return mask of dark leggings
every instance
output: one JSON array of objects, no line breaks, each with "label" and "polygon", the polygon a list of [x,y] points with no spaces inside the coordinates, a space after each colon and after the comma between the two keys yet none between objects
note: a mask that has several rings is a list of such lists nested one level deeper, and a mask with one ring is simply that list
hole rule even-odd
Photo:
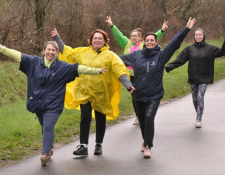
[{"label": "dark leggings", "polygon": [[202,119],[203,112],[204,108],[204,98],[207,87],[207,84],[198,84],[200,85],[194,84],[190,84],[192,95],[193,102],[195,109],[197,113],[197,115],[196,120],[201,121]]},{"label": "dark leggings", "polygon": [[140,125],[140,127],[142,135],[144,141],[144,145],[149,147],[149,148],[153,147],[154,131],[154,122],[155,118],[160,102],[160,100],[155,100],[148,102],[134,101],[137,109],[137,113]]},{"label": "dark leggings", "polygon": [[[81,110],[81,114],[80,131],[80,143],[83,144],[88,144],[89,137],[90,125],[92,118],[92,109],[91,104],[90,102],[86,103],[88,104],[80,105]],[[102,143],[104,138],[106,127],[106,115],[103,114],[97,111],[95,111],[96,129],[96,143]]]},{"label": "dark leggings", "polygon": [[36,115],[42,127],[43,143],[42,154],[44,154],[49,155],[50,149],[53,148],[54,136],[54,128],[57,121],[60,115],[60,113],[52,112],[47,112],[43,113],[36,113]]},{"label": "dark leggings", "polygon": [[[134,99],[132,97],[132,102],[134,111],[136,116],[137,116],[137,110],[135,106]],[[134,76],[130,76],[131,83],[133,84]]]}]

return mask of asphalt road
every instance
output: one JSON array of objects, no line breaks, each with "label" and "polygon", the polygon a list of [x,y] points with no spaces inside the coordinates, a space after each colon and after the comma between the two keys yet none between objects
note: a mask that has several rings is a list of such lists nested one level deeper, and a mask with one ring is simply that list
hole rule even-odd
[{"label": "asphalt road", "polygon": [[74,174],[81,175],[225,175],[225,81],[224,79],[208,87],[205,98],[205,108],[203,116],[203,127],[197,130],[194,125],[196,116],[192,102],[191,94],[180,99],[164,105],[160,106],[156,116],[155,126],[156,126],[154,145],[152,149],[152,158],[148,159],[144,159],[140,150],[142,141],[141,134],[139,127],[132,125],[134,118],[128,120],[114,126],[107,128],[105,138],[103,145],[103,156],[94,156],[95,134],[90,135],[89,152],[89,157],[77,159],[72,154],[79,141],[67,145],[54,150],[53,159],[45,166],[40,166],[40,155],[27,159],[19,163],[0,170],[0,175],[70,175]]}]

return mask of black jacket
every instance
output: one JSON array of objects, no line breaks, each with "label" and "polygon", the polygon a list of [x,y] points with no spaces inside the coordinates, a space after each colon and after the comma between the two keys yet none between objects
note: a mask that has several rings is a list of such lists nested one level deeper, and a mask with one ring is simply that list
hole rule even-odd
[{"label": "black jacket", "polygon": [[54,61],[49,68],[45,66],[44,62],[44,58],[40,58],[36,56],[32,56],[24,54],[22,54],[22,58],[20,64],[20,70],[27,75],[28,84],[27,85],[27,108],[30,112],[37,113],[41,112],[50,111],[60,113],[62,112],[64,105],[65,92],[66,88],[66,84],[73,80],[79,76],[77,71],[78,69],[78,63],[72,64],[67,63],[56,59]]},{"label": "black jacket", "polygon": [[136,89],[132,95],[134,100],[139,101],[148,102],[153,100],[157,100],[162,98],[164,94],[163,83],[162,79],[165,65],[167,61],[171,58],[174,53],[180,46],[182,42],[190,30],[186,27],[178,33],[174,37],[168,45],[166,45],[164,49],[160,50],[159,45],[152,49],[148,49],[144,46],[142,50],[135,51],[129,54],[121,56],[120,57],[127,66],[132,66],[134,73],[134,80],[133,84]]},{"label": "black jacket", "polygon": [[166,71],[169,72],[174,69],[179,67],[186,63],[188,61],[189,61],[188,68],[188,83],[193,84],[206,84],[213,83],[214,73],[214,64],[215,58],[225,55],[225,40],[221,49],[213,45],[209,44],[205,42],[200,44],[196,43],[192,44],[187,47],[180,53],[176,59],[176,60],[165,66]]}]

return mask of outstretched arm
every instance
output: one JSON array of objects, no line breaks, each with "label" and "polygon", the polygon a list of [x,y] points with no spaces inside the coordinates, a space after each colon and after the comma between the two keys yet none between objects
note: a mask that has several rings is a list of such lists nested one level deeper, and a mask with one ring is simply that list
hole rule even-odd
[{"label": "outstretched arm", "polygon": [[13,59],[19,62],[21,61],[21,54],[22,56],[21,52],[18,51],[13,49],[10,49],[4,46],[0,45],[0,52],[4,55]]},{"label": "outstretched arm", "polygon": [[106,67],[102,68],[92,68],[87,66],[81,65],[79,65],[78,68],[78,74],[82,74],[93,75],[97,75],[102,74],[107,71]]},{"label": "outstretched arm", "polygon": [[188,53],[189,51],[187,46],[178,56],[174,61],[170,63],[165,66],[165,69],[168,73],[174,69],[179,67],[185,64],[189,59],[189,53]]}]

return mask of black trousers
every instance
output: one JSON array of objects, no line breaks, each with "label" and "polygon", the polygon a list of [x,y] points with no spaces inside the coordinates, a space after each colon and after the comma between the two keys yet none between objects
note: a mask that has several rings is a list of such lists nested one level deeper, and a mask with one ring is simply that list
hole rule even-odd
[{"label": "black trousers", "polygon": [[160,100],[155,100],[148,102],[135,101],[134,100],[137,111],[137,113],[138,117],[141,131],[144,142],[144,145],[149,147],[149,148],[153,147],[154,131],[155,131],[154,126],[154,122],[155,118],[160,102]]},{"label": "black trousers", "polygon": [[[137,110],[135,106],[134,99],[132,97],[132,102],[134,111],[137,118]],[[133,85],[134,76],[130,76],[130,80]]]},{"label": "black trousers", "polygon": [[[81,114],[80,131],[80,143],[83,144],[88,144],[89,137],[90,125],[92,118],[92,109],[91,104],[90,102],[86,103],[88,104],[80,105],[81,110]],[[103,114],[97,111],[95,111],[96,129],[96,143],[102,143],[104,138],[106,127],[106,115]]]}]

